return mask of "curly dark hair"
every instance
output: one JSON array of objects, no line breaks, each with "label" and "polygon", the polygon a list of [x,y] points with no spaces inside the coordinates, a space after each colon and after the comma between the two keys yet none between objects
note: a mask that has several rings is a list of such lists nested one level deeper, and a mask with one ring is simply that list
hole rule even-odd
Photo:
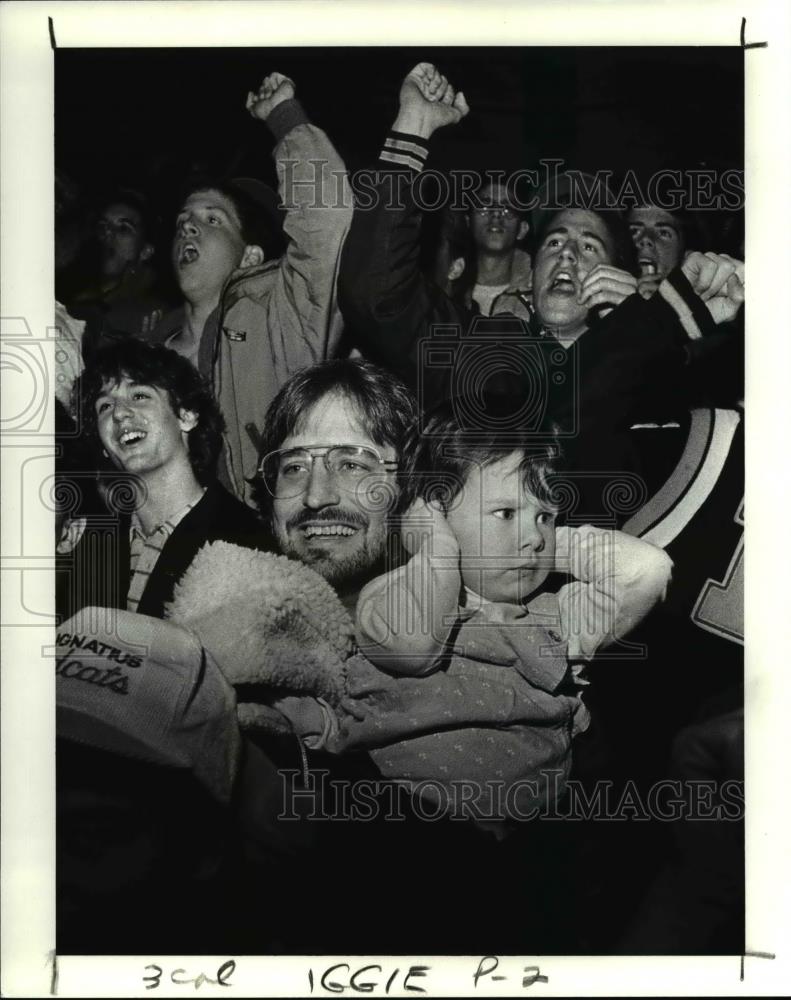
[{"label": "curly dark hair", "polygon": [[174,415],[185,409],[198,415],[196,426],[188,433],[188,453],[193,472],[201,485],[207,485],[215,476],[225,425],[218,406],[207,383],[189,361],[168,348],[130,338],[101,346],[92,356],[84,371],[76,381],[72,393],[72,412],[78,415],[81,433],[99,457],[102,453],[95,409],[96,402],[106,385],[116,385],[124,378],[167,391]]}]

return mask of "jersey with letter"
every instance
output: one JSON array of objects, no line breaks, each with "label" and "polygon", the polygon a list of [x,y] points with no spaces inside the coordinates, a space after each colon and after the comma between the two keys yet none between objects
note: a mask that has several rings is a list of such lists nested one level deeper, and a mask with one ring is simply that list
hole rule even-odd
[{"label": "jersey with letter", "polygon": [[623,530],[663,548],[674,561],[673,577],[665,600],[628,639],[633,658],[600,663],[596,679],[601,711],[612,720],[610,727],[639,757],[646,753],[656,765],[665,758],[671,737],[682,726],[739,706],[743,700],[744,510],[744,413],[738,409],[696,408],[673,426],[632,428],[633,453],[639,456],[650,499],[623,525]]}]

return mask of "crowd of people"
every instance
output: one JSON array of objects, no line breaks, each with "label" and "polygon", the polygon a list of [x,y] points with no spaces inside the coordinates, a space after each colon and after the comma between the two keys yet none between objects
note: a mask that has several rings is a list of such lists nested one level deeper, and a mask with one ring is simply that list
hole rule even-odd
[{"label": "crowd of people", "polygon": [[119,187],[98,198],[92,218],[75,211],[62,176],[57,201],[57,519],[58,951],[81,953],[556,953],[735,953],[743,951],[743,261],[696,227],[694,213],[650,204],[614,206],[568,175],[526,204],[508,179],[481,178],[460,204],[427,209],[420,191],[435,132],[476,113],[459,90],[431,63],[420,63],[403,78],[394,121],[363,191],[354,184],[327,134],[308,119],[290,78],[272,72],[246,100],[247,112],[273,135],[279,192],[252,178],[189,177],[168,233],[141,191]]}]

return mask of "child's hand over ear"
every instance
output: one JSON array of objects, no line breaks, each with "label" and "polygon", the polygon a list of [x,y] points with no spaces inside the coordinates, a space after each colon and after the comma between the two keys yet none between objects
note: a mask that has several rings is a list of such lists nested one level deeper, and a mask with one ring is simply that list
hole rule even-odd
[{"label": "child's hand over ear", "polygon": [[445,556],[458,554],[459,549],[457,540],[439,504],[434,501],[428,502],[419,497],[411,506],[402,519],[401,535],[403,545],[410,555],[415,555],[424,546],[428,546],[427,551],[428,555],[440,555]]}]

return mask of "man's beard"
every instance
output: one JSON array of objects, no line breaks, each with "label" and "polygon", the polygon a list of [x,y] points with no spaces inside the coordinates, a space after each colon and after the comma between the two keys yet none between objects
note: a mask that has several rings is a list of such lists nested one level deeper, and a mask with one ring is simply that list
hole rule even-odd
[{"label": "man's beard", "polygon": [[[307,565],[319,574],[341,594],[353,593],[385,570],[388,530],[385,524],[372,534],[368,533],[370,523],[364,515],[333,509],[318,513],[305,511],[288,520],[282,533],[277,532],[281,550],[284,555]],[[292,532],[299,530],[300,525],[308,521],[314,522],[323,520],[330,521],[338,520],[359,525],[366,533],[361,546],[347,555],[338,555],[324,549],[295,544],[292,540]]]},{"label": "man's beard", "polygon": [[329,553],[322,551],[303,551],[288,540],[281,548],[283,554],[308,566],[318,573],[339,592],[350,593],[361,587],[384,569],[384,546],[373,553],[366,543],[363,547],[345,557],[335,558]]}]

